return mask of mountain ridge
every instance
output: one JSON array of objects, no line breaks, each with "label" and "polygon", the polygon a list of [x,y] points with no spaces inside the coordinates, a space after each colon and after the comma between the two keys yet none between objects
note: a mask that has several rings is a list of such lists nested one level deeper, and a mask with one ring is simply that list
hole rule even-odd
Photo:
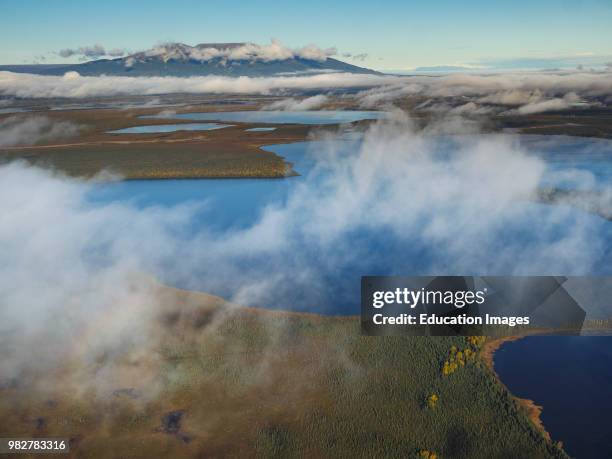
[{"label": "mountain ridge", "polygon": [[330,57],[335,50],[323,50],[313,45],[295,50],[291,50],[274,41],[270,45],[262,46],[251,43],[202,43],[192,46],[181,43],[169,43],[151,49],[112,59],[100,59],[77,64],[29,65],[8,65],[0,66],[0,70],[45,75],[62,75],[68,72],[76,72],[84,76],[110,75],[115,76],[175,76],[179,77],[196,76],[247,76],[251,77],[335,73],[381,74],[380,72],[350,64]]}]

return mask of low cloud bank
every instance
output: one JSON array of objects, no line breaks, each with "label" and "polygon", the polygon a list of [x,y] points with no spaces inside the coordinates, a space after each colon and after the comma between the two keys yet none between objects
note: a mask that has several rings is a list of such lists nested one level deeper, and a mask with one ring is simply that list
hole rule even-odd
[{"label": "low cloud bank", "polygon": [[608,72],[535,73],[480,75],[461,74],[441,76],[419,76],[405,77],[386,75],[368,75],[344,73],[328,73],[316,75],[261,77],[231,77],[215,76],[180,78],[176,77],[132,77],[110,76],[84,77],[75,72],[69,72],[63,76],[46,76],[0,72],[0,95],[9,97],[38,98],[64,97],[71,98],[129,95],[151,95],[173,93],[289,94],[304,91],[361,88],[360,92],[355,96],[362,107],[369,108],[392,104],[403,98],[426,99],[422,109],[456,109],[463,114],[508,113],[528,114],[575,107],[608,104],[612,102],[612,74]]},{"label": "low cloud bank", "polygon": [[0,147],[8,147],[24,145],[33,145],[58,139],[74,137],[78,135],[80,131],[81,127],[69,121],[56,121],[44,116],[23,116],[13,116],[0,120]]},{"label": "low cloud bank", "polygon": [[260,77],[229,77],[215,76],[180,78],[176,77],[134,77],[100,76],[93,77],[81,76],[76,72],[68,72],[63,76],[46,76],[5,72],[0,72],[0,95],[27,98],[46,98],[59,97],[74,98],[127,95],[151,95],[177,93],[202,93],[269,94],[282,91],[333,88],[370,87],[398,81],[398,77],[341,73],[302,76]]},{"label": "low cloud bank", "polygon": [[448,110],[461,108],[462,114],[502,113],[512,109],[521,114],[529,114],[555,110],[562,110],[574,107],[579,103],[586,105],[609,103],[612,92],[612,75],[608,72],[572,72],[568,73],[527,73],[480,75],[459,74],[434,77],[404,77],[400,83],[386,85],[361,92],[358,96],[362,107],[372,107],[409,97],[417,97],[429,98],[421,108],[430,109],[425,106],[430,104],[434,111],[442,109],[445,105]]},{"label": "low cloud bank", "polygon": [[552,111],[560,111],[576,106],[576,104],[580,102],[580,98],[573,92],[567,94],[562,98],[556,98],[545,100],[540,100],[520,106],[516,111],[520,114],[531,114]]}]

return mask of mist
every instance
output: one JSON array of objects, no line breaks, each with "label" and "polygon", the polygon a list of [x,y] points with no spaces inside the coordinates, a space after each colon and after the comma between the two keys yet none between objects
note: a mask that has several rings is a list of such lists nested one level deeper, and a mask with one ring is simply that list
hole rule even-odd
[{"label": "mist", "polygon": [[69,121],[55,121],[43,116],[23,116],[19,115],[0,119],[0,147],[9,147],[17,145],[34,145],[38,143],[73,137],[77,136],[81,132],[81,127]]},{"label": "mist", "polygon": [[290,98],[276,101],[263,107],[264,110],[279,110],[290,111],[313,110],[318,109],[324,105],[328,101],[328,97],[325,95],[315,95],[317,96],[308,97],[300,100],[298,99]]}]

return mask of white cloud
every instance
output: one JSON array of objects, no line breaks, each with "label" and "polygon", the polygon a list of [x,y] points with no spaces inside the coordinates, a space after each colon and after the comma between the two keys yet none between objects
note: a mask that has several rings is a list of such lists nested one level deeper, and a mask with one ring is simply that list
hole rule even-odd
[{"label": "white cloud", "polygon": [[191,46],[179,43],[169,43],[158,46],[150,50],[132,56],[137,61],[144,58],[157,57],[165,61],[172,60],[193,60],[205,62],[215,59],[229,61],[270,62],[298,58],[320,61],[325,61],[329,56],[337,54],[336,48],[322,49],[313,44],[300,48],[292,49],[283,46],[280,41],[274,39],[267,45],[260,45],[253,43],[249,43],[227,46]]},{"label": "white cloud", "polygon": [[319,75],[268,77],[231,77],[215,76],[180,78],[176,77],[166,77],[80,76],[72,71],[65,77],[36,75],[7,72],[0,72],[0,95],[30,98],[63,97],[73,98],[99,96],[128,95],[145,95],[169,93],[214,93],[267,94],[275,91],[292,90],[378,86],[387,82],[397,81],[397,77],[387,76],[340,73],[328,73]]},{"label": "white cloud", "polygon": [[563,98],[555,98],[547,100],[529,103],[519,107],[516,111],[520,114],[532,114],[550,111],[557,111],[564,110],[573,106],[581,100],[574,92],[566,94]]},{"label": "white cloud", "polygon": [[291,111],[302,110],[314,110],[319,108],[325,104],[328,100],[328,97],[324,95],[317,95],[299,100],[292,98],[276,101],[264,107],[265,110],[287,110]]},{"label": "white cloud", "polygon": [[[176,77],[164,77],[82,76],[75,72],[69,72],[62,76],[48,76],[0,72],[0,95],[11,97],[32,98],[44,98],[61,97],[73,98],[128,95],[151,95],[169,93],[206,93],[279,94],[314,90],[325,91],[337,88],[370,88],[361,91],[355,96],[362,107],[375,108],[392,104],[399,99],[410,97],[426,98],[426,103],[419,106],[421,110],[459,114],[485,115],[492,114],[529,114],[609,103],[612,95],[612,74],[608,72],[531,73],[476,75],[458,74],[435,77],[376,75],[341,73],[327,73],[315,75],[279,75],[272,77],[237,77],[211,76],[182,78]],[[321,105],[324,96],[320,95],[308,98],[300,102],[296,100],[277,103],[279,109],[303,103],[303,109],[313,109]]]},{"label": "white cloud", "polygon": [[0,147],[8,147],[22,145],[34,145],[38,143],[77,136],[80,131],[80,127],[71,122],[65,121],[56,121],[44,116],[35,115],[30,116],[17,115],[0,120]]},{"label": "white cloud", "polygon": [[473,116],[471,115],[481,116],[488,115],[495,112],[493,108],[481,105],[474,102],[469,102],[459,105],[453,105],[443,102],[436,102],[433,100],[427,100],[418,106],[417,109],[421,111],[454,116]]},{"label": "white cloud", "polygon": [[612,75],[608,72],[570,72],[566,73],[512,73],[481,75],[458,74],[433,77],[429,76],[403,77],[394,84],[384,85],[364,91],[357,96],[364,107],[374,107],[383,103],[390,103],[403,97],[417,96],[429,98],[428,105],[437,100],[446,103],[452,99],[463,100],[463,103],[471,102],[479,106],[484,106],[488,112],[506,112],[508,107],[518,107],[518,113],[534,113],[549,110],[560,110],[570,108],[579,102],[590,105],[599,103],[599,99],[607,98],[612,92]]},{"label": "white cloud", "polygon": [[156,117],[163,118],[167,118],[169,119],[175,117],[177,112],[175,111],[177,110],[168,109],[164,109],[155,115]]},{"label": "white cloud", "polygon": [[97,44],[90,46],[84,46],[76,48],[68,48],[60,50],[58,53],[60,57],[67,58],[75,56],[87,59],[97,59],[105,56],[116,57],[120,57],[126,54],[126,50],[122,49],[117,49],[107,50],[102,44]]},{"label": "white cloud", "polygon": [[[376,107],[393,102],[404,97],[426,98],[437,103],[438,109],[445,104],[460,111],[470,110],[474,113],[501,113],[515,107],[521,113],[534,113],[538,111],[568,109],[579,103],[585,106],[606,102],[612,94],[612,74],[607,72],[533,73],[478,75],[458,74],[435,77],[425,76],[401,76],[339,73],[327,73],[315,75],[280,75],[272,77],[240,77],[210,76],[181,78],[169,77],[80,76],[77,72],[69,72],[63,76],[48,76],[0,72],[0,95],[11,97],[36,98],[66,97],[71,98],[128,95],[151,95],[169,93],[212,93],[273,94],[311,90],[325,91],[337,88],[371,88],[361,91],[356,97],[362,107]],[[449,100],[454,98],[458,101],[449,105]],[[458,105],[466,105],[460,110]]]}]

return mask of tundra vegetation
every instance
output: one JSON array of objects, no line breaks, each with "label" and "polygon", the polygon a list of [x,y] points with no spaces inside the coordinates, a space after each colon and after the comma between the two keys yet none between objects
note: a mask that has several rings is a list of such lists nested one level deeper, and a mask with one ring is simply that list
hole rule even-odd
[{"label": "tundra vegetation", "polygon": [[[60,367],[25,371],[17,377],[0,380],[0,437],[70,437],[73,457],[296,457],[419,457],[424,458],[567,457],[561,448],[545,438],[480,357],[483,338],[447,337],[362,337],[358,318],[286,313],[228,306],[219,298],[168,289],[154,317],[150,338],[136,340],[120,352],[108,352],[91,359],[84,356],[62,359]],[[447,374],[441,371],[450,362],[465,362]],[[74,333],[74,348],[78,350],[83,336]]]}]

